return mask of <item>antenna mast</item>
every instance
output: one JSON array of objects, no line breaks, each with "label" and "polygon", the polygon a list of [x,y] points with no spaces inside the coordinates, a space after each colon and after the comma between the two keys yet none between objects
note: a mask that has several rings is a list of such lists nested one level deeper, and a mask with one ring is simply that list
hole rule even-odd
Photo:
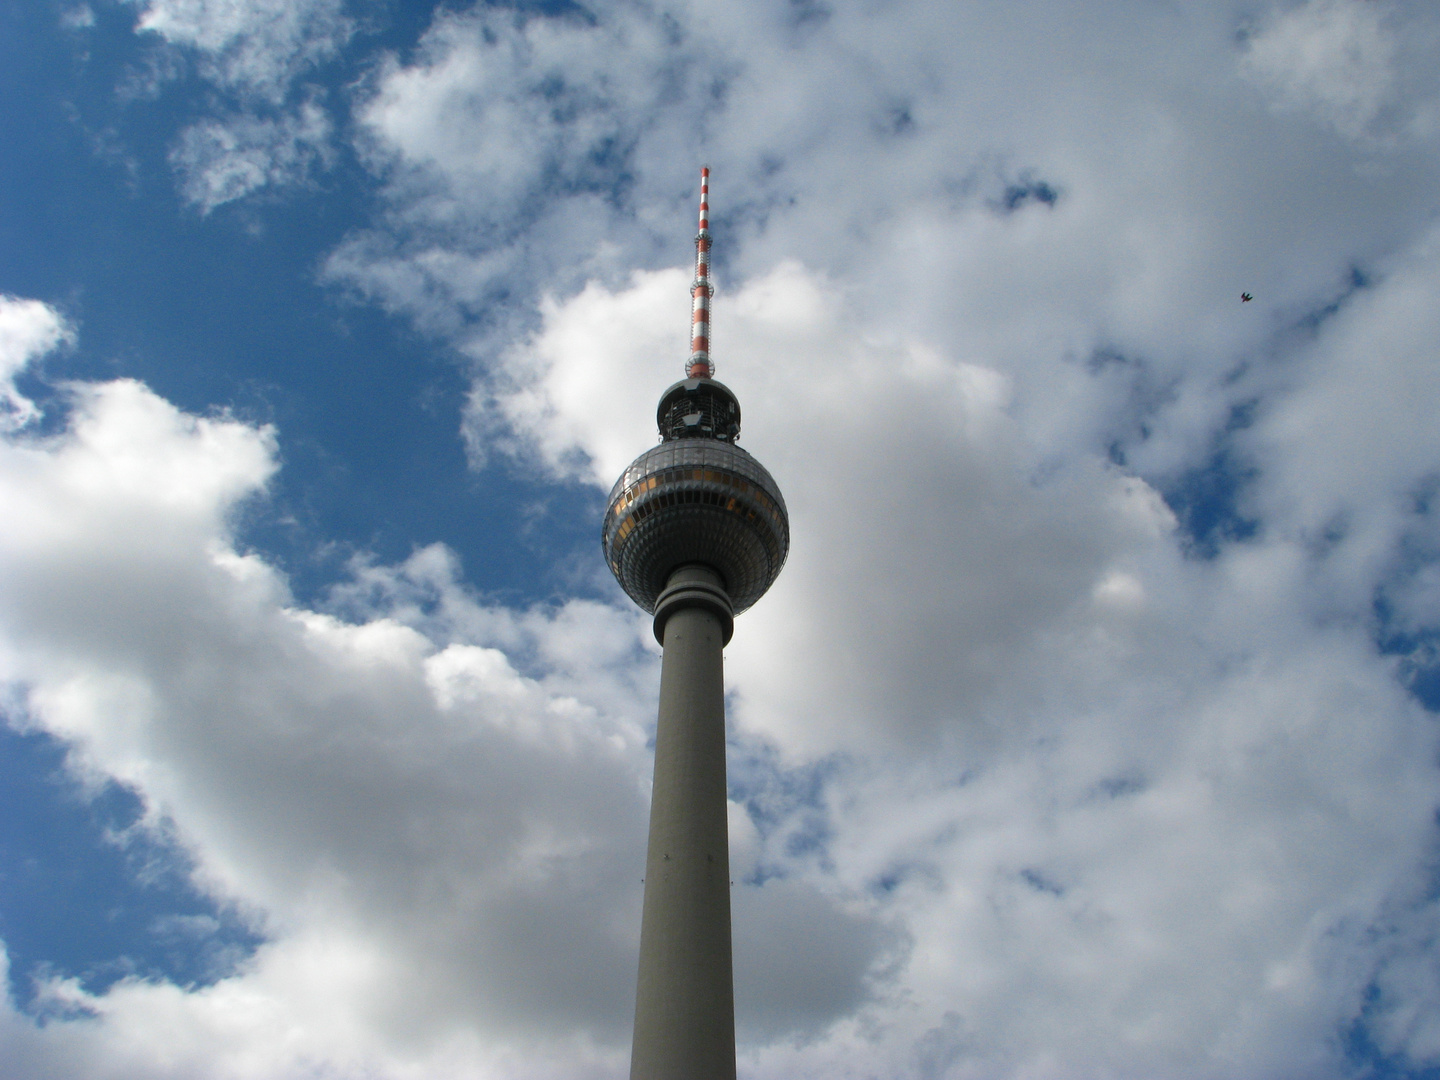
[{"label": "antenna mast", "polygon": [[708,226],[708,182],[709,172],[708,166],[701,169],[701,180],[698,233],[696,239],[696,269],[692,289],[692,351],[686,366],[687,379],[713,378],[714,369],[709,352],[709,303],[714,290],[709,281],[709,268],[710,234]]}]

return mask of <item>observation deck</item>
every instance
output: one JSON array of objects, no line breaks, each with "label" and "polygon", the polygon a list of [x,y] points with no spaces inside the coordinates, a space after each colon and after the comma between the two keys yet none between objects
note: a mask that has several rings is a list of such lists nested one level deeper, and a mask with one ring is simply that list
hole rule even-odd
[{"label": "observation deck", "polygon": [[602,528],[602,541],[606,560],[625,592],[650,614],[674,569],[687,564],[705,565],[719,574],[736,614],[753,605],[768,589],[783,567],[789,548],[788,513],[776,481],[756,459],[735,444],[740,428],[740,407],[731,390],[710,378],[691,378],[674,384],[662,395],[656,414],[662,442],[639,456],[612,487]]}]

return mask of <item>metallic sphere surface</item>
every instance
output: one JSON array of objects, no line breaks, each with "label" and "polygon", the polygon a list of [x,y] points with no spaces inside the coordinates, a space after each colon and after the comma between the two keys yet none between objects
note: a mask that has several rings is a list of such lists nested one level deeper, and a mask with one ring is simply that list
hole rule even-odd
[{"label": "metallic sphere surface", "polygon": [[650,614],[671,573],[679,566],[698,563],[713,568],[721,577],[736,614],[748,608],[762,596],[777,577],[789,552],[789,517],[777,484],[767,470],[747,452],[722,438],[672,438],[640,455],[624,472],[611,491],[601,534],[606,561],[625,592]]}]

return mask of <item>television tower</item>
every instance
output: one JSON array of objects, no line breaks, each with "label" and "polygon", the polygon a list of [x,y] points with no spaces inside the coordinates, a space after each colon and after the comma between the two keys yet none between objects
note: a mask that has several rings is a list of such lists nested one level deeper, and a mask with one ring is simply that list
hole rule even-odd
[{"label": "television tower", "polygon": [[741,411],[735,395],[715,378],[709,350],[709,281],[708,168],[702,170],[696,270],[692,291],[692,343],[684,379],[665,390],[656,409],[661,443],[637,457],[612,487],[601,533],[606,560],[626,594],[654,617],[654,631],[663,651],[631,1071],[631,1080],[735,1080],[735,1057],[722,649],[732,636],[733,616],[755,604],[779,575],[789,548],[789,516],[777,485],[767,470],[737,444]]}]

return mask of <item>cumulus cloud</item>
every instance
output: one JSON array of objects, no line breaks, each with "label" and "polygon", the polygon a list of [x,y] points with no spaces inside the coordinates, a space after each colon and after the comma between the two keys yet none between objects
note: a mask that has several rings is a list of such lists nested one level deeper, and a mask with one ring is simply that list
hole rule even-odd
[{"label": "cumulus cloud", "polygon": [[1425,58],[1434,50],[1435,27],[1408,5],[1383,5],[1354,0],[1311,0],[1301,5],[1269,12],[1244,37],[1242,73],[1268,93],[1275,107],[1312,117],[1344,137],[1370,149],[1434,138],[1437,109],[1437,84]]},{"label": "cumulus cloud", "polygon": [[348,38],[353,26],[343,14],[343,0],[131,0],[141,3],[136,30],[153,33],[169,44],[199,53],[207,76],[223,86],[276,102],[283,100],[291,82],[306,69],[334,56]]},{"label": "cumulus cloud", "polygon": [[168,159],[179,175],[181,195],[203,213],[261,190],[305,183],[315,170],[329,167],[333,156],[332,123],[314,87],[304,87],[303,78],[320,64],[334,60],[354,29],[341,0],[269,0],[241,3],[234,0],[141,0],[135,31],[154,36],[165,44],[144,72],[134,73],[120,92],[127,97],[155,97],[180,71],[180,56],[195,57],[199,75],[232,104],[229,109],[188,125],[173,145]]},{"label": "cumulus cloud", "polygon": [[1252,76],[1272,87],[1281,103],[1288,106],[1311,109],[1342,134],[1355,139],[1367,133],[1391,99],[1394,87],[1392,65],[1397,48],[1376,5],[1340,0],[1313,0],[1289,11],[1275,13],[1271,20],[1247,41],[1245,61]]},{"label": "cumulus cloud", "polygon": [[24,426],[39,415],[34,403],[22,395],[15,385],[15,377],[33,361],[73,337],[73,331],[62,316],[53,308],[39,301],[0,295],[0,429],[9,430]]},{"label": "cumulus cloud", "polygon": [[[1329,300],[1351,265],[1382,256],[1398,230],[1425,217],[1431,171],[1412,161],[1363,172],[1311,127],[1268,114],[1241,73],[1229,26],[1219,13],[1130,12],[1110,18],[1050,4],[1022,19],[910,5],[875,16],[843,6],[805,20],[741,4],[717,12],[676,4],[663,11],[620,5],[596,20],[544,19],[491,10],[441,17],[410,60],[389,65],[359,106],[373,163],[386,183],[390,212],[379,227],[359,230],[329,260],[328,277],[463,344],[488,367],[533,320],[527,301],[579,292],[591,280],[614,290],[632,272],[675,265],[675,224],[693,216],[693,163],[714,158],[719,278],[762,275],[787,258],[822,272],[879,326],[903,325],[931,341],[951,341],[1031,388],[1021,399],[1031,437],[1123,444],[1151,470],[1184,468],[1251,390],[1232,377],[1277,331],[1274,321],[1236,318],[1229,303],[1246,289],[1288,316]],[[1104,384],[1084,376],[1083,366],[1110,358]]]},{"label": "cumulus cloud", "polygon": [[[439,645],[391,617],[354,623],[290,606],[282,579],[264,561],[233,549],[226,525],[241,500],[259,493],[274,467],[273,435],[224,418],[190,418],[134,382],[77,387],[67,431],[50,441],[7,444],[0,473],[10,514],[3,535],[6,680],[22,688],[29,723],[70,743],[78,762],[135,788],[155,820],[170,820],[193,851],[203,886],[254,911],[273,936],[246,973],[193,996],[172,987],[125,983],[99,1000],[58,986],[110,1023],[114,1039],[139,1039],[128,1009],[172,1016],[177,1059],[202,1072],[225,1028],[258,1059],[235,1073],[252,1076],[310,1053],[335,1054],[359,1024],[432,1043],[457,1022],[569,1030],[593,1027],[612,1038],[627,1006],[610,989],[631,979],[633,925],[613,912],[593,920],[580,915],[604,881],[627,915],[638,887],[628,872],[643,820],[642,729],[630,710],[633,691],[602,702],[591,692],[520,675],[504,653],[481,643]],[[578,664],[634,652],[635,627],[613,611],[581,604],[506,630],[523,644],[557,625],[589,643]],[[307,998],[306,1045],[265,1047]],[[240,998],[257,1002],[248,1018],[234,1012]]]},{"label": "cumulus cloud", "polygon": [[[891,929],[889,965],[843,1023],[803,1053],[751,1046],[755,1075],[824,1074],[852,1058],[858,1029],[880,1028],[869,1068],[902,1076],[917,1071],[918,1047],[948,1045],[949,1074],[1283,1075],[1302,1053],[1316,1072],[1331,1071],[1334,1034],[1357,1016],[1364,990],[1402,938],[1386,931],[1392,906],[1418,902],[1437,795],[1433,725],[1363,629],[1326,629],[1319,620],[1346,598],[1315,577],[1318,563],[1282,512],[1266,513],[1274,537],[1202,563],[1185,557],[1174,516],[1151,486],[1096,452],[1059,461],[1024,438],[1011,380],[918,343],[869,341],[823,280],[791,264],[715,303],[722,362],[746,409],[746,442],[777,475],[791,507],[795,549],[771,596],[743,619],[727,652],[741,736],[821,771],[810,797],[770,800],[771,784],[737,772],[737,789],[754,797],[756,868],[810,865],[836,896],[874,912]],[[547,310],[546,327],[511,365],[537,377],[503,404],[543,461],[603,480],[620,469],[639,406],[593,409],[599,365],[628,387],[654,354],[653,327],[674,313],[678,274],[644,275],[612,297],[597,286]],[[1385,484],[1394,493],[1434,466],[1431,454]],[[1336,449],[1373,462],[1378,448],[1360,436]],[[1296,435],[1275,453],[1311,462]],[[579,328],[593,323],[605,329],[589,349]]]},{"label": "cumulus cloud", "polygon": [[[1263,10],[1242,47],[1222,10],[945,6],[616,5],[585,20],[490,9],[441,15],[412,56],[388,58],[359,93],[364,153],[384,185],[385,213],[332,253],[326,275],[468,350],[477,367],[465,437],[553,476],[603,487],[650,441],[651,402],[684,358],[693,162],[714,165],[715,357],[746,410],[744,442],[777,476],[793,515],[791,564],[728,647],[742,1061],[750,1076],[1342,1076],[1353,1032],[1417,1068],[1437,1061],[1432,862],[1439,783],[1434,719],[1403,681],[1437,634],[1433,382],[1435,148],[1425,141],[1424,12],[1400,35],[1377,6],[1318,1]],[[425,547],[400,567],[358,563],[323,612],[298,608],[264,559],[236,550],[227,520],[274,468],[267,434],[221,418],[188,418],[134,383],[80,390],[68,432],[43,445],[12,439],[1,475],[30,512],[7,535],[6,661],[39,722],[177,822],[211,888],[263,911],[271,938],[248,972],[202,993],[128,984],[93,1002],[100,1026],[13,1027],[16,1041],[131,1038],[143,1056],[156,1001],[176,1002],[200,1046],[242,1015],[235,1073],[270,1076],[314,1059],[386,1074],[619,1075],[634,956],[653,656],[642,621],[617,601],[513,612],[469,596],[451,555]],[[84,479],[136,458],[139,432],[190,468],[137,490]],[[1218,494],[1209,514],[1249,521],[1202,546],[1184,493],[1207,482]]]},{"label": "cumulus cloud", "polygon": [[[1430,508],[1440,456],[1423,404],[1440,391],[1435,366],[1436,317],[1429,299],[1440,280],[1440,246],[1433,228],[1379,269],[1380,282],[1347,298],[1314,348],[1305,351],[1287,378],[1292,390],[1264,411],[1242,442],[1268,478],[1255,492],[1254,510],[1312,550],[1334,603],[1361,608],[1381,582],[1411,629],[1436,626],[1440,610],[1426,600],[1425,580],[1437,554],[1435,527]],[[1325,432],[1306,453],[1294,453],[1310,432]]]},{"label": "cumulus cloud", "polygon": [[67,30],[79,31],[89,29],[95,25],[95,14],[88,4],[83,3],[62,11],[60,18],[60,25]]},{"label": "cumulus cloud", "polygon": [[[1240,49],[1222,12],[1029,10],[1023,19],[970,8],[794,11],[615,8],[589,23],[447,16],[412,60],[388,68],[365,117],[390,186],[391,221],[341,249],[331,275],[467,346],[480,364],[467,433],[479,455],[499,448],[556,475],[605,486],[645,443],[651,399],[683,356],[688,271],[657,253],[657,207],[684,224],[693,198],[672,160],[711,158],[720,288],[714,303],[715,356],[745,408],[745,442],[776,474],[792,511],[793,556],[771,596],[743,619],[728,652],[739,758],[734,787],[750,818],[742,862],[756,878],[804,875],[845,910],[872,918],[877,950],[839,1012],[798,1044],[753,1027],[746,1058],[753,1075],[1332,1075],[1346,1071],[1340,1040],[1366,1017],[1391,1053],[1431,1060],[1425,876],[1437,790],[1433,723],[1378,645],[1377,591],[1421,634],[1434,632],[1431,493],[1438,462],[1417,410],[1430,398],[1426,296],[1435,257],[1420,230],[1432,204],[1433,148],[1389,160],[1398,117],[1418,133],[1429,95],[1422,60],[1371,5],[1314,3],[1264,11]],[[602,203],[546,186],[596,158],[593,131],[625,147],[623,179]],[[532,327],[509,345],[473,332],[497,279],[536,298]],[[1237,526],[1200,545],[1193,491],[1208,484]],[[667,60],[682,69],[663,103],[620,91]],[[523,135],[485,133],[488,122],[539,109]],[[577,103],[575,131],[558,132],[551,100]],[[661,59],[646,34],[658,22],[671,30]],[[1434,21],[1414,16],[1405,36],[1425,41]],[[689,42],[704,37],[706,58],[689,66]]]},{"label": "cumulus cloud", "polygon": [[576,288],[589,277],[620,280],[637,265],[636,247],[644,245],[657,208],[615,198],[627,185],[632,156],[645,153],[658,127],[681,146],[703,137],[705,104],[724,73],[704,42],[663,15],[625,4],[613,18],[542,17],[532,12],[482,6],[463,14],[440,13],[407,63],[390,56],[357,102],[361,149],[386,188],[395,216],[355,232],[328,260],[327,277],[441,332],[512,322],[507,302],[545,287]]},{"label": "cumulus cloud", "polygon": [[[11,1012],[0,1025],[7,1061],[35,1060],[37,1075],[298,1077],[316,1060],[392,1075],[609,1075],[622,1059],[634,986],[647,777],[646,731],[656,692],[656,657],[636,616],[592,601],[521,611],[484,605],[464,589],[453,554],[425,547],[400,567],[360,564],[323,613],[294,605],[282,577],[259,556],[236,549],[232,528],[276,470],[276,433],[223,416],[189,416],[135,381],[73,385],[65,430],[43,439],[14,434],[0,448],[0,493],[9,511],[0,530],[0,672],[16,705],[10,719],[64,741],[74,770],[123,782],[143,799],[149,824],[172,830],[193,858],[197,885],[249,914],[267,940],[238,972],[202,990],[129,978],[98,995],[63,977],[43,983],[35,1006],[50,1018],[40,1029]],[[802,919],[816,931],[798,953],[799,970],[841,971],[851,994],[778,1005],[765,1020],[783,1032],[849,1005],[880,942],[863,915],[840,913],[833,899],[800,880],[757,893],[756,926],[776,937]]]},{"label": "cumulus cloud", "polygon": [[170,153],[169,162],[181,176],[181,194],[204,213],[264,188],[301,183],[330,160],[331,122],[321,106],[312,99],[291,113],[277,118],[263,118],[246,114],[202,121],[184,130]]}]

